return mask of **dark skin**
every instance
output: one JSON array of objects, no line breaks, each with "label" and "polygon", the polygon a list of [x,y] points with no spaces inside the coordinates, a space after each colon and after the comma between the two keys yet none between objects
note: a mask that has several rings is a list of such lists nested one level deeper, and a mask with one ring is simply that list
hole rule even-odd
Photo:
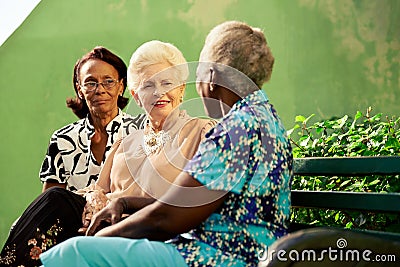
[{"label": "dark skin", "polygon": [[91,139],[91,149],[92,153],[98,164],[101,164],[102,160],[103,160],[106,146],[108,138],[108,135],[106,131],[106,127],[109,122],[108,120],[93,120],[95,121],[93,124],[95,128],[95,133],[93,137]]},{"label": "dark skin", "polygon": [[[164,196],[161,200],[157,200],[134,213],[123,220],[121,220],[122,215],[125,211],[123,202],[126,201],[126,210],[136,210],[135,199],[129,198],[115,200],[108,206],[94,216],[87,231],[86,235],[107,236],[116,236],[132,238],[147,238],[153,240],[167,240],[175,236],[176,234],[186,232],[200,224],[202,222],[224,202],[227,192],[210,190],[205,188],[196,180],[188,174],[183,172],[178,177],[176,181],[177,187],[172,187]],[[193,194],[186,192],[185,187],[194,187],[198,190],[197,194],[202,196],[203,199],[199,200],[200,203],[208,202],[210,203],[199,206],[183,207],[166,203],[193,203]],[[100,230],[104,222],[113,224]],[[213,201],[207,201],[204,199],[215,200]]]},{"label": "dark skin", "polygon": [[[96,227],[99,231],[102,228],[116,223],[127,217],[127,214],[132,214],[137,211],[155,202],[155,198],[133,197],[123,197],[114,200],[109,203],[107,207],[106,207],[98,214],[99,220],[97,220],[98,224]],[[83,226],[77,231],[80,233],[85,234],[91,221],[86,221],[86,219],[83,219]],[[93,218],[92,222],[96,219]]]},{"label": "dark skin", "polygon": [[[101,60],[95,59],[91,59],[84,63],[79,70],[79,77],[80,83],[77,83],[78,93],[80,98],[85,100],[89,109],[91,123],[95,129],[95,133],[91,139],[91,152],[99,165],[103,161],[108,135],[106,131],[106,127],[112,119],[116,117],[118,113],[118,108],[117,104],[118,96],[123,93],[124,87],[121,79],[110,91],[100,84],[95,91],[87,92],[81,88],[81,84],[90,81],[100,82],[108,78],[119,80],[118,71],[113,66]],[[66,183],[48,182],[44,182],[42,192],[51,187],[56,186],[66,188]]]},{"label": "dark skin", "polygon": [[[194,228],[204,221],[223,204],[226,199],[228,192],[208,189],[186,172],[182,172],[176,179],[174,184],[161,199],[148,203],[141,202],[141,204],[149,204],[138,210],[138,198],[126,198],[114,200],[105,208],[94,216],[87,230],[86,235],[107,236],[116,236],[139,239],[140,238],[147,238],[151,240],[167,240],[177,235],[177,234],[186,232]],[[230,90],[214,84],[211,77],[209,82],[198,82],[197,87],[198,93],[204,98],[212,98],[224,103],[220,106],[222,110],[212,114],[208,111],[210,115],[220,116],[226,113],[224,106],[232,107],[240,98]],[[128,211],[135,212],[122,220],[121,219],[123,214]],[[103,228],[105,222],[111,224],[110,226]],[[215,76],[215,72],[209,74]]]}]

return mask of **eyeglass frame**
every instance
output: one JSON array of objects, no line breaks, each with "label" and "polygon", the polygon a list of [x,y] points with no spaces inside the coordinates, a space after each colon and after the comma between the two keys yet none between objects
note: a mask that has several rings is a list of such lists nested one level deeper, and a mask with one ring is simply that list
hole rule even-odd
[{"label": "eyeglass frame", "polygon": [[[79,85],[82,90],[86,92],[93,92],[97,90],[100,84],[101,85],[102,85],[104,89],[109,90],[113,89],[122,79],[114,79],[108,78],[100,82],[90,81]],[[89,84],[87,83],[95,83],[96,85],[97,86],[93,89],[89,90],[85,88],[85,84]],[[109,87],[103,83],[108,80],[111,80],[116,83],[113,86]]]}]

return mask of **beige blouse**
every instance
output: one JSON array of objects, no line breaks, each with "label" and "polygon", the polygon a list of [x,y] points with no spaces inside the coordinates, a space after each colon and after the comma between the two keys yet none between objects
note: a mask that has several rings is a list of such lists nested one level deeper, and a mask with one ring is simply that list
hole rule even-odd
[{"label": "beige blouse", "polygon": [[207,119],[193,118],[187,115],[185,111],[177,109],[169,115],[163,126],[165,144],[148,156],[145,151],[145,136],[150,134],[150,127],[144,127],[146,129],[136,130],[120,141],[115,143],[100,173],[95,187],[100,186],[105,192],[107,197],[111,200],[119,197],[128,196],[149,197],[158,198],[164,194],[169,186],[183,169],[185,165],[194,155],[200,142],[208,131],[217,123],[213,120]]}]

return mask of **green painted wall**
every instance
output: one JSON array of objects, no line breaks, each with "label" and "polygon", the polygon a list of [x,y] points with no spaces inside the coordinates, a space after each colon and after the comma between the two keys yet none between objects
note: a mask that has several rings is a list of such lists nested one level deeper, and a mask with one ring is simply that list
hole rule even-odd
[{"label": "green painted wall", "polygon": [[[40,193],[41,187],[38,177],[38,171],[44,156],[51,133],[56,129],[76,119],[65,106],[65,98],[74,94],[71,84],[73,64],[80,56],[96,45],[105,45],[128,61],[132,52],[143,42],[153,39],[158,39],[174,43],[183,51],[189,61],[196,61],[207,32],[217,23],[230,19],[242,20],[264,29],[276,58],[276,62],[271,82],[264,88],[277,108],[287,128],[292,125],[295,115],[315,113],[317,118],[354,114],[356,110],[363,110],[372,105],[375,111],[391,115],[400,115],[399,65],[400,61],[400,1],[390,0],[236,0],[177,0],[171,1],[129,0],[77,0],[63,1],[43,0],[22,25],[0,48],[1,127],[0,150],[0,245],[5,241],[9,227],[31,201]],[[195,92],[187,92],[187,98],[195,97]]]}]

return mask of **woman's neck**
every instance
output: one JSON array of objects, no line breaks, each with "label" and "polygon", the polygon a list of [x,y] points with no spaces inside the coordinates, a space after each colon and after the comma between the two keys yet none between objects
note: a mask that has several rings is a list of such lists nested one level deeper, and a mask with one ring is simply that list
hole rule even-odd
[{"label": "woman's neck", "polygon": [[118,114],[118,109],[110,112],[100,114],[96,113],[91,113],[91,123],[95,129],[97,131],[101,132],[105,131],[106,127]]},{"label": "woman's neck", "polygon": [[91,150],[98,164],[101,164],[104,158],[105,149],[107,144],[108,136],[106,129],[106,127],[118,114],[118,109],[113,112],[99,114],[91,113],[91,122],[95,130],[94,134],[91,139]]},{"label": "woman's neck", "polygon": [[163,124],[164,124],[164,120],[157,120],[153,118],[149,117],[149,121],[148,126],[156,133],[162,130]]},{"label": "woman's neck", "polygon": [[176,121],[182,112],[178,107],[174,109],[165,117],[159,116],[154,117],[150,114],[147,113],[148,125],[149,129],[150,128],[156,133],[164,129],[164,130],[168,131],[176,122]]}]

